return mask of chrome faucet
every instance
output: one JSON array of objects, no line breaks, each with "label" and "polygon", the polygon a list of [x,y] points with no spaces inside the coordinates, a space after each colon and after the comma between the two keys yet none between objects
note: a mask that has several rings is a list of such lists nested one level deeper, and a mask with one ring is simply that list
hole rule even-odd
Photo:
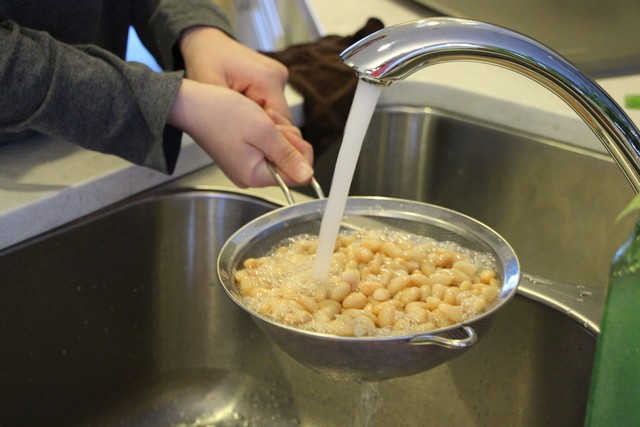
[{"label": "chrome faucet", "polygon": [[469,20],[452,18],[429,18],[388,27],[370,35],[346,49],[341,55],[342,62],[355,69],[361,79],[373,84],[385,86],[396,80],[400,80],[425,67],[435,64],[454,61],[472,61],[498,65],[527,76],[553,92],[568,104],[584,121],[596,135],[618,164],[637,193],[640,193],[640,132],[618,104],[597,84],[588,78],[558,54],[536,41],[516,32],[492,25]]}]

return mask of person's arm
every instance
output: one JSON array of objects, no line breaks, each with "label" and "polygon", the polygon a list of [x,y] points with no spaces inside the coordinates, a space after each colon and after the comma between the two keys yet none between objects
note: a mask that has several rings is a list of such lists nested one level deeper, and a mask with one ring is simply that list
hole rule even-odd
[{"label": "person's arm", "polygon": [[57,41],[46,33],[26,29],[11,21],[0,22],[0,87],[2,91],[0,98],[0,132],[20,132],[32,130],[94,150],[119,156],[132,162],[168,173],[172,173],[179,152],[181,132],[164,124],[182,81],[182,73],[155,73],[143,65],[128,63],[102,49],[90,46],[74,47]]},{"label": "person's arm", "polygon": [[[183,84],[173,112],[189,110],[191,115],[170,114],[168,121],[186,131],[210,154],[236,184],[243,186],[261,186],[275,183],[265,164],[265,156],[276,165],[289,185],[305,184],[312,175],[313,150],[310,144],[302,139],[299,130],[290,123],[291,115],[283,92],[289,72],[282,64],[239,43],[228,35],[231,31],[228,24],[209,0],[139,0],[134,21],[142,34],[140,38],[165,68],[184,66],[188,78],[194,81]],[[191,84],[199,82],[230,89],[252,101],[263,109],[249,108],[249,104],[227,92],[217,93],[224,104],[211,104],[216,98],[205,99],[201,94],[208,93],[214,97],[215,89]],[[237,111],[245,111],[245,117],[238,115]],[[201,91],[189,90],[198,86]],[[227,135],[222,141],[220,135]]]},{"label": "person's arm", "polygon": [[[250,138],[248,142],[276,165],[287,182],[293,186],[307,183],[312,174],[313,150],[312,146],[300,137],[300,131],[290,123],[291,114],[284,93],[288,72],[284,65],[239,43],[217,28],[195,26],[184,31],[179,42],[179,47],[185,62],[186,77],[196,81],[229,89],[249,99],[263,110],[256,109],[252,115],[245,118],[244,123],[249,123],[253,126],[264,126],[262,139]],[[255,180],[267,185],[266,179],[273,181],[262,158],[251,155],[245,165],[254,175]],[[278,137],[274,124],[284,131],[287,138]],[[207,151],[215,148],[205,140],[199,140]],[[243,121],[238,121],[237,125],[242,126]]]},{"label": "person's arm", "polygon": [[268,113],[252,100],[228,88],[184,79],[168,117],[169,123],[186,131],[216,162],[233,182],[240,187],[258,187],[276,184],[265,163],[268,159],[287,175],[282,177],[291,184],[302,184],[308,182],[313,172],[311,165],[313,155],[311,146],[301,138],[299,131],[289,123],[287,119],[272,110]]},{"label": "person's arm", "polygon": [[285,117],[292,118],[284,94],[284,88],[288,79],[288,70],[283,64],[271,58],[241,44],[217,28],[194,26],[184,31],[179,42],[179,48],[184,60],[187,77],[202,82],[214,84],[230,88],[248,97],[266,109],[273,109]]},{"label": "person's arm", "polygon": [[134,27],[143,44],[150,52],[164,70],[177,70],[184,69],[184,63],[179,47],[179,41],[184,31],[188,28],[198,26],[205,26],[219,29],[227,33],[232,34],[231,24],[225,14],[216,6],[212,0],[136,0],[132,17]]}]

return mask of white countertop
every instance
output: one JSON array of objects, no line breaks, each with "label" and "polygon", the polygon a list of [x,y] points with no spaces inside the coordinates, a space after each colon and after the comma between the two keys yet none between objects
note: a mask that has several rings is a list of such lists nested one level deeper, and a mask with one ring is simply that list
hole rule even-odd
[{"label": "white countertop", "polygon": [[[210,164],[210,160],[190,138],[185,137],[176,172],[173,177],[130,164],[116,157],[93,152],[62,142],[43,138],[23,144],[16,144],[0,148],[0,250],[59,226],[134,194]],[[379,103],[419,103],[488,121],[600,151],[605,150],[584,123],[557,97],[529,79],[498,67],[469,63],[440,64],[421,71],[402,82],[395,83],[385,90]],[[391,0],[308,0],[324,33],[346,35],[355,32],[372,16],[379,17],[387,26],[422,17],[417,6]],[[599,84],[623,106],[623,96],[628,93],[640,93],[640,75],[599,80]],[[289,89],[287,96],[299,122],[301,113],[301,97]],[[635,124],[640,124],[640,110],[627,110]]]}]

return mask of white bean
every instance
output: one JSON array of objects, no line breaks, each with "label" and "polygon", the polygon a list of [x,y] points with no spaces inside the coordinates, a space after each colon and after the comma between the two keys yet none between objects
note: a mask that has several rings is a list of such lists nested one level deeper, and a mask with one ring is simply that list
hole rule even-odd
[{"label": "white bean", "polygon": [[497,298],[499,294],[500,289],[496,286],[494,286],[489,285],[481,289],[481,294],[488,303],[490,303],[494,302]]},{"label": "white bean", "polygon": [[252,309],[261,314],[291,325],[343,336],[374,336],[392,330],[401,332],[433,330],[461,322],[478,314],[499,297],[500,281],[495,270],[476,265],[471,255],[463,250],[459,252],[434,241],[422,241],[404,236],[389,240],[388,235],[397,235],[381,229],[340,235],[336,241],[331,267],[332,272],[326,283],[314,283],[311,272],[296,266],[311,264],[317,247],[317,239],[292,239],[291,243],[275,249],[272,255],[258,258],[248,258],[243,263],[243,269],[234,272],[233,277],[239,292],[250,302]]},{"label": "white bean", "polygon": [[432,296],[440,299],[444,298],[444,294],[447,287],[439,283],[437,283],[432,286],[431,290]]},{"label": "white bean", "polygon": [[305,295],[298,295],[296,299],[296,303],[297,301],[306,310],[310,313],[314,313],[319,310],[319,306],[318,303],[315,298],[310,297]]},{"label": "white bean", "polygon": [[457,269],[461,271],[470,277],[474,277],[476,275],[477,269],[476,265],[471,262],[467,261],[458,261],[453,264],[453,268]]},{"label": "white bean", "polygon": [[352,292],[344,298],[342,302],[342,306],[346,309],[353,308],[362,309],[367,303],[367,296],[360,292]]},{"label": "white bean", "polygon": [[392,278],[389,283],[386,287],[389,292],[393,295],[404,289],[408,286],[410,282],[410,277],[406,274],[399,274]]},{"label": "white bean", "polygon": [[386,304],[381,308],[377,317],[379,326],[385,328],[392,326],[395,321],[396,310],[393,305]]},{"label": "white bean", "polygon": [[441,303],[438,309],[444,315],[453,323],[458,323],[463,320],[463,316],[462,312],[459,307],[451,305],[446,303]]},{"label": "white bean", "polygon": [[399,246],[394,243],[389,242],[385,242],[382,246],[381,251],[383,253],[387,256],[391,258],[401,258],[405,255],[404,254],[402,250]]},{"label": "white bean", "polygon": [[370,281],[366,281],[368,282],[361,282],[358,288],[360,292],[367,296],[372,296],[377,290],[382,288],[382,285],[378,282]]},{"label": "white bean", "polygon": [[340,281],[333,286],[333,287],[329,289],[329,297],[330,299],[338,302],[342,302],[347,295],[351,292],[351,285],[345,281]]},{"label": "white bean", "polygon": [[337,307],[332,305],[326,305],[326,306],[319,308],[318,313],[319,313],[328,317],[332,319],[338,314],[342,311],[340,306]]},{"label": "white bean", "polygon": [[406,307],[405,312],[410,319],[417,323],[426,323],[429,319],[427,309],[419,306]]},{"label": "white bean", "polygon": [[373,334],[376,328],[376,324],[372,319],[365,315],[361,315],[353,319],[353,324],[354,336],[360,337],[365,336],[369,336]]},{"label": "white bean", "polygon": [[400,295],[399,300],[405,304],[405,305],[412,302],[417,301],[420,299],[420,289],[416,287],[410,287],[403,290]]},{"label": "white bean", "polygon": [[360,274],[358,270],[354,268],[346,271],[341,275],[341,279],[345,282],[352,286],[356,286],[358,283],[360,279]]},{"label": "white bean", "polygon": [[330,333],[339,336],[354,336],[354,326],[352,322],[347,318],[342,317],[338,317],[330,322],[326,326]]},{"label": "white bean", "polygon": [[489,284],[491,280],[496,278],[496,272],[492,270],[484,270],[479,274],[480,281],[486,284]]},{"label": "white bean", "polygon": [[391,298],[391,294],[388,289],[384,288],[381,287],[374,292],[372,296],[374,300],[379,301],[386,301],[390,299]]},{"label": "white bean", "polygon": [[283,322],[294,325],[299,325],[308,322],[312,320],[312,315],[308,312],[304,310],[297,310],[293,312],[286,315]]}]

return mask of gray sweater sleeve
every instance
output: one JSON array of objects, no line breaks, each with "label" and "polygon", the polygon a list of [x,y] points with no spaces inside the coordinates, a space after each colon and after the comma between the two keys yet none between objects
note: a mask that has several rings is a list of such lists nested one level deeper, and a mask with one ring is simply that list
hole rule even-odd
[{"label": "gray sweater sleeve", "polygon": [[156,59],[162,68],[166,70],[182,69],[184,65],[176,44],[182,33],[186,28],[199,25],[216,27],[231,35],[232,31],[231,25],[225,15],[213,5],[212,0],[142,0],[135,3],[133,14],[133,25],[141,40],[145,46]]},{"label": "gray sweater sleeve", "polygon": [[[0,124],[0,135],[18,135],[33,131],[65,140],[93,150],[116,155],[137,164],[146,166],[171,174],[175,166],[180,148],[181,131],[165,124],[169,109],[176,95],[182,79],[182,72],[155,73],[144,65],[127,62],[105,50],[91,45],[70,45],[58,41],[47,33],[28,29],[10,20],[0,22]],[[219,26],[226,30],[226,22],[212,7],[208,0],[141,0],[134,3],[134,24],[149,49],[167,69],[180,69],[181,59],[174,47],[183,29],[193,25]]]},{"label": "gray sweater sleeve", "polygon": [[180,144],[178,130],[165,129],[164,122],[181,81],[181,73],[155,73],[143,65],[127,63],[106,51],[92,46],[75,47],[58,42],[46,33],[23,28],[10,21],[0,23],[0,86],[4,89],[0,100],[0,128],[5,132],[19,133],[29,130],[56,137],[98,151],[117,155],[132,162],[170,173],[174,167]]}]

